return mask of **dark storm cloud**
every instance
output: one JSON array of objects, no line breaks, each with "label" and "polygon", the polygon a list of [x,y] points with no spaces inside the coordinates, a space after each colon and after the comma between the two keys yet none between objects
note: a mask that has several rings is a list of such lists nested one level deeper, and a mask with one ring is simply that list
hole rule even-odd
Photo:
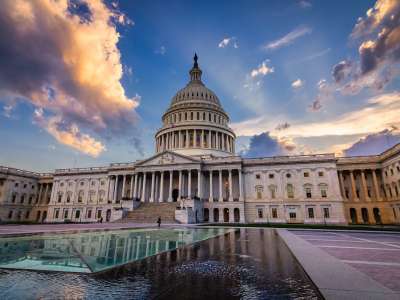
[{"label": "dark storm cloud", "polygon": [[241,153],[244,157],[249,158],[253,158],[273,156],[286,155],[291,151],[295,150],[295,145],[279,141],[278,139],[270,136],[269,132],[265,132],[258,135],[255,135],[250,139],[249,148]]}]

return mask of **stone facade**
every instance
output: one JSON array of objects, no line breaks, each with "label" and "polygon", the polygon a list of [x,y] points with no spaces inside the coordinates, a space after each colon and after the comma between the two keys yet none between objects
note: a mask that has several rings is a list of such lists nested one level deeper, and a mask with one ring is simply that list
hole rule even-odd
[{"label": "stone facade", "polygon": [[235,155],[235,134],[229,127],[229,117],[223,109],[217,96],[203,84],[196,57],[191,71],[189,83],[172,98],[171,105],[163,116],[163,125],[155,135],[155,155],[147,159],[130,163],[115,163],[105,167],[58,169],[50,174],[41,174],[0,166],[0,217],[2,221],[71,222],[96,222],[100,220],[107,222],[121,219],[126,211],[137,209],[142,202],[156,203],[167,202],[177,202],[176,218],[182,222],[294,223],[339,224],[353,223],[372,224],[380,223],[389,224],[400,223],[400,144],[376,156],[338,158],[331,154],[288,156],[248,159]]}]

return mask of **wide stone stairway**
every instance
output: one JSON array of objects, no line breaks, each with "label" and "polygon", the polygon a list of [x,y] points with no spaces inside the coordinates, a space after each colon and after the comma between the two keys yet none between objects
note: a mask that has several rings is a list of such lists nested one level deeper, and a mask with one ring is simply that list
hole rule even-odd
[{"label": "wide stone stairway", "polygon": [[118,221],[119,222],[147,223],[156,223],[158,217],[161,217],[162,223],[175,223],[175,209],[178,204],[175,202],[169,203],[163,202],[165,203],[149,203],[141,203],[141,205],[137,208],[132,211],[129,211],[126,217]]}]

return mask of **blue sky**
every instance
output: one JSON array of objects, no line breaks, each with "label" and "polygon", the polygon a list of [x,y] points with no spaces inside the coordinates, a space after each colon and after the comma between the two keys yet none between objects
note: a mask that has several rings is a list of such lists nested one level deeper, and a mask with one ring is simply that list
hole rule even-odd
[{"label": "blue sky", "polygon": [[[382,141],[382,150],[399,140],[395,113],[400,112],[398,59],[392,54],[399,50],[396,45],[386,51],[372,70],[364,73],[364,53],[360,52],[360,45],[367,41],[378,41],[377,33],[386,26],[396,33],[400,24],[388,24],[376,17],[380,10],[390,14],[399,14],[399,5],[392,1],[192,1],[132,1],[106,2],[103,6],[87,1],[74,1],[63,6],[6,0],[1,14],[10,18],[3,18],[0,35],[4,40],[0,47],[0,75],[0,141],[0,164],[38,171],[51,170],[55,168],[95,166],[141,159],[154,153],[154,135],[173,95],[187,83],[194,52],[198,53],[204,81],[219,97],[238,135],[237,149],[262,156],[330,152],[341,154],[361,139],[379,135],[395,137],[390,144]],[[112,60],[95,48],[109,44],[114,55]],[[335,66],[343,67],[340,81],[332,77]],[[373,24],[365,12],[375,6],[376,15]],[[54,24],[41,24],[50,14],[58,17]],[[27,42],[24,33],[30,30],[37,38]],[[50,42],[48,46],[38,45],[40,38]],[[269,142],[278,145],[272,153],[268,148]],[[21,27],[33,21],[31,30]],[[80,23],[73,19],[71,13],[82,19]],[[23,67],[23,61],[35,67]],[[88,62],[75,63],[84,57]],[[86,11],[91,15],[83,20]],[[23,51],[28,48],[41,50]],[[108,90],[116,91],[109,96]]]}]

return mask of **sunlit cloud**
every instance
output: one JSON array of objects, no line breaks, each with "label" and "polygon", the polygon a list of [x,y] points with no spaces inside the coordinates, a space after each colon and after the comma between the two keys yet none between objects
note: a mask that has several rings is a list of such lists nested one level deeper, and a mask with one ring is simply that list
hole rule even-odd
[{"label": "sunlit cloud", "polygon": [[275,50],[288,45],[292,43],[297,39],[312,32],[311,28],[304,26],[306,27],[300,27],[295,29],[284,36],[278,39],[268,43],[264,46],[265,51],[266,50]]},{"label": "sunlit cloud", "polygon": [[225,38],[218,44],[218,48],[224,48],[230,45],[232,45],[232,47],[236,49],[239,48],[238,42],[236,37],[227,37],[229,38]]},{"label": "sunlit cloud", "polygon": [[135,109],[139,104],[140,96],[128,97],[120,81],[123,74],[123,67],[121,63],[121,54],[117,46],[120,36],[115,25],[133,25],[132,21],[119,11],[116,6],[107,7],[102,1],[91,0],[72,2],[66,0],[54,1],[3,0],[0,12],[0,49],[2,49],[2,57],[0,61],[0,95],[12,95],[16,100],[30,102],[37,110],[42,112],[40,122],[35,123],[41,126],[59,142],[92,156],[98,156],[106,148],[99,139],[108,139],[132,132],[138,119]]},{"label": "sunlit cloud", "polygon": [[301,88],[304,84],[304,83],[305,82],[300,79],[296,79],[298,80],[293,81],[291,85],[293,87],[291,88],[297,89]]},{"label": "sunlit cloud", "polygon": [[270,61],[268,59],[264,61],[259,65],[259,66],[251,71],[250,75],[252,78],[261,76],[262,77],[266,75],[274,72],[274,67],[271,67],[267,65]]},{"label": "sunlit cloud", "polygon": [[162,45],[162,46],[154,51],[155,53],[156,54],[165,55],[167,51],[166,47]]}]

